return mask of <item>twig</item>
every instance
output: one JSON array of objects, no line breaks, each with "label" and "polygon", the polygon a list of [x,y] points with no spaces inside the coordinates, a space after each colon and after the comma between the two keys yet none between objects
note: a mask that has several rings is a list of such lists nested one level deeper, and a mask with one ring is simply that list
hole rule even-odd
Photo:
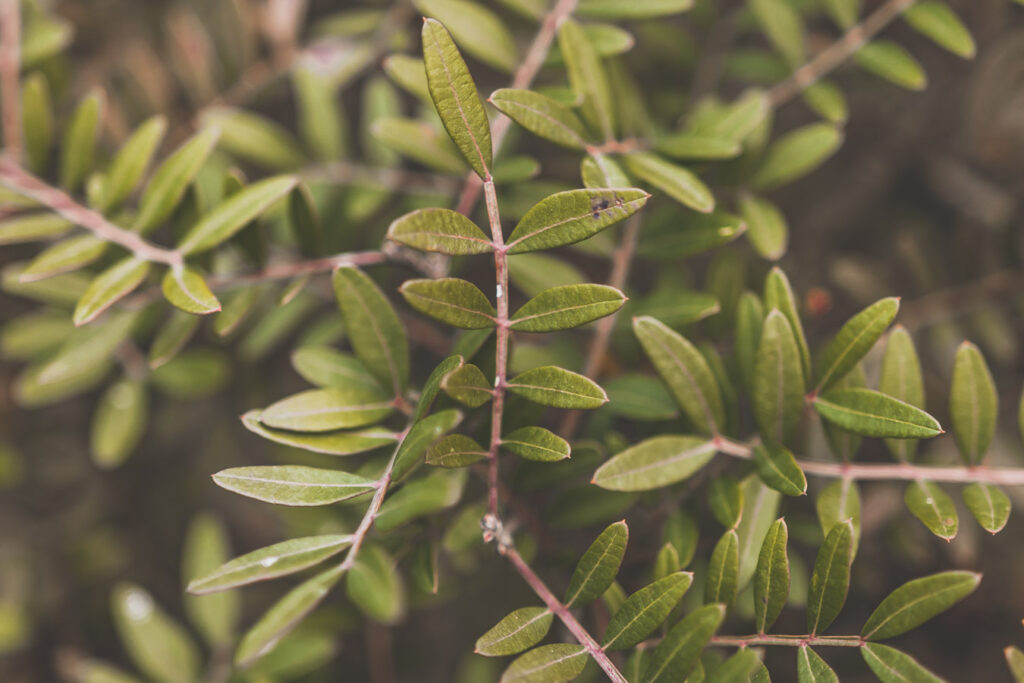
[{"label": "twig", "polygon": [[489,178],[484,184],[485,197],[494,251],[496,282],[496,342],[495,379],[492,402],[491,438],[488,454],[489,463],[488,496],[488,516],[498,527],[498,498],[499,476],[498,453],[501,441],[502,424],[507,375],[508,345],[510,332],[509,321],[508,288],[508,259],[493,180]]},{"label": "twig", "polygon": [[626,679],[611,660],[608,655],[598,644],[567,607],[559,601],[539,576],[537,576],[512,545],[499,545],[499,552],[508,559],[517,571],[551,612],[559,618],[570,632],[601,668],[610,680],[619,683],[626,683]]},{"label": "twig", "polygon": [[21,33],[20,28],[20,0],[0,0],[0,100],[2,100],[2,112],[3,140],[6,154],[16,160],[21,158],[21,105],[19,76],[20,72]]},{"label": "twig", "polygon": [[[642,219],[638,213],[630,218],[623,231],[621,242],[614,254],[612,269],[607,284],[621,291],[627,282],[638,239]],[[618,313],[613,313],[597,322],[595,334],[591,342],[582,374],[592,379],[597,379],[602,362],[607,352]],[[574,410],[566,414],[558,433],[564,438],[571,441],[575,434],[582,416],[582,411]]]},{"label": "twig", "polygon": [[777,635],[755,634],[747,636],[713,636],[711,640],[712,644],[721,646],[745,648],[751,646],[788,646],[797,647],[808,646],[839,647],[862,647],[867,643],[860,636],[834,636],[800,635]]},{"label": "twig", "polygon": [[[935,466],[900,463],[839,463],[797,459],[797,464],[807,474],[823,477],[857,480],[886,480],[927,481],[964,484],[971,483],[982,483],[1011,486],[1024,486],[1024,468],[996,468],[985,466]],[[718,452],[742,459],[752,459],[752,449],[750,445],[721,437],[716,437],[714,444]]]},{"label": "twig", "polygon": [[994,299],[1024,293],[1024,271],[999,271],[975,281],[927,294],[902,306],[900,320],[906,328],[913,330],[972,311],[980,307],[992,304]]},{"label": "twig", "polygon": [[0,184],[43,205],[77,225],[87,229],[103,240],[120,245],[144,260],[163,263],[174,266],[183,264],[183,258],[180,252],[158,247],[146,241],[138,234],[124,229],[112,223],[99,213],[80,204],[64,192],[49,185],[21,168],[12,158],[0,157]]},{"label": "twig", "polygon": [[789,77],[769,90],[768,96],[771,106],[778,107],[794,97],[842,64],[878,33],[910,7],[917,0],[888,0],[870,15],[861,23],[848,30],[841,38],[794,71]]},{"label": "twig", "polygon": [[[524,89],[530,86],[544,63],[555,37],[559,24],[574,11],[578,0],[558,0],[557,4],[544,18],[540,28],[529,48],[523,61],[515,73],[510,87],[516,89]],[[463,188],[456,205],[456,211],[465,215],[471,213],[479,198],[483,183],[479,176],[471,170],[467,175]],[[499,152],[512,120],[500,113],[491,125],[493,149]]]},{"label": "twig", "polygon": [[328,272],[344,265],[364,266],[385,263],[389,261],[388,255],[381,251],[365,251],[344,253],[312,260],[270,265],[259,271],[246,274],[211,277],[206,283],[214,290],[222,290],[269,281],[286,279],[323,272]]}]

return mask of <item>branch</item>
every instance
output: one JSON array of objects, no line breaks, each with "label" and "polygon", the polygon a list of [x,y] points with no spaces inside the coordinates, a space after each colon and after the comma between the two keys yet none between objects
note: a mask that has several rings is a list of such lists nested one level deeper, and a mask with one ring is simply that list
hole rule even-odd
[{"label": "branch", "polygon": [[[499,477],[498,454],[501,441],[503,413],[507,379],[508,348],[510,331],[509,322],[508,288],[508,259],[497,202],[495,187],[492,179],[488,178],[484,185],[487,210],[494,250],[496,281],[496,302],[497,306],[495,376],[492,403],[491,436],[488,454],[489,464],[488,491],[488,525],[500,529],[498,510],[498,495]],[[491,540],[485,534],[485,541]]]},{"label": "branch", "polygon": [[788,646],[797,647],[808,646],[839,647],[863,647],[866,642],[859,636],[829,636],[805,635],[776,635],[756,634],[747,636],[713,636],[711,640],[712,644],[721,646],[745,648],[749,646]]},{"label": "branch", "polygon": [[[1024,468],[996,468],[985,466],[933,466],[902,463],[841,463],[796,459],[797,464],[807,475],[854,480],[882,480],[927,481],[964,484],[971,483],[983,483],[1010,486],[1024,486]],[[742,459],[752,459],[752,446],[721,437],[716,437],[713,442],[718,452]]]},{"label": "branch", "polygon": [[794,71],[788,78],[773,87],[768,93],[769,103],[774,107],[780,106],[805,90],[846,61],[873,37],[910,7],[917,0],[888,0],[861,23],[848,30],[841,38]]},{"label": "branch", "polygon": [[[531,85],[544,62],[554,40],[556,31],[561,22],[575,10],[578,0],[558,0],[557,5],[544,17],[540,28],[529,48],[523,61],[515,73],[510,88],[517,89],[526,89]],[[483,184],[476,172],[470,171],[467,175],[464,185],[456,206],[456,211],[465,215],[471,213],[479,197]],[[491,126],[493,149],[499,152],[511,124],[511,119],[499,112]]]},{"label": "branch", "polygon": [[3,143],[7,155],[14,159],[20,159],[21,153],[20,61],[21,42],[20,19],[20,0],[0,0],[0,102],[2,102],[2,113]]},{"label": "branch", "polygon": [[159,247],[147,242],[139,234],[124,229],[112,223],[99,213],[80,204],[64,192],[48,184],[19,167],[13,158],[0,157],[0,184],[41,204],[75,224],[87,229],[103,240],[117,244],[132,252],[139,258],[174,266],[183,264],[183,258],[180,252]]},{"label": "branch", "polygon": [[508,559],[517,571],[552,613],[556,615],[601,668],[610,680],[616,683],[626,683],[626,679],[611,660],[608,655],[598,644],[567,607],[560,602],[542,580],[535,574],[518,553],[514,546],[499,544],[499,552]]}]

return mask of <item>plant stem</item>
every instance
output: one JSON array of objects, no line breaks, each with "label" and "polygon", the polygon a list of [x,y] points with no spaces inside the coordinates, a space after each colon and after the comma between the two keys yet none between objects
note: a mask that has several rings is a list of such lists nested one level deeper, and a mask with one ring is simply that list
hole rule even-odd
[{"label": "plant stem", "polygon": [[[839,463],[796,459],[797,463],[806,474],[823,477],[857,480],[887,480],[928,481],[948,483],[981,483],[1011,486],[1024,486],[1024,468],[996,468],[985,466],[935,466],[900,463]],[[752,459],[752,446],[747,444],[719,437],[713,442],[720,453],[743,459]]]},{"label": "plant stem", "polygon": [[770,104],[774,107],[780,106],[805,90],[846,61],[873,37],[910,7],[917,0],[888,0],[861,23],[851,28],[838,40],[797,69],[786,79],[773,87],[768,93]]},{"label": "plant stem", "polygon": [[[561,22],[575,10],[578,0],[558,0],[555,6],[543,19],[539,30],[529,48],[523,61],[515,72],[510,88],[517,89],[525,89],[530,86],[544,63],[555,37],[557,29]],[[470,171],[467,176],[455,210],[464,215],[471,213],[479,198],[483,183],[475,172]],[[500,150],[511,123],[509,118],[500,112],[491,127],[493,148],[496,152]]]},{"label": "plant stem", "polygon": [[[624,288],[629,276],[642,219],[638,213],[628,220],[622,234],[621,241],[613,256],[613,266],[607,284],[619,290]],[[595,334],[591,342],[582,374],[594,380],[598,378],[602,362],[607,352],[618,314],[617,312],[603,318],[597,323]],[[583,413],[577,409],[566,414],[558,433],[567,440],[571,441],[577,430]]]},{"label": "plant stem", "polygon": [[99,213],[80,204],[63,191],[53,187],[24,170],[12,158],[0,157],[0,184],[43,205],[77,225],[85,228],[105,241],[117,244],[132,252],[141,259],[176,266],[183,264],[183,258],[180,252],[161,248],[146,241],[139,234],[124,229],[112,223]]},{"label": "plant stem", "polygon": [[21,105],[19,76],[20,72],[21,33],[20,28],[20,0],[0,0],[0,100],[3,109],[0,114],[3,130],[3,144],[7,155],[16,160],[21,156]]},{"label": "plant stem", "polygon": [[618,683],[626,683],[626,679],[611,660],[608,655],[598,644],[567,607],[559,601],[539,576],[537,576],[512,545],[499,545],[499,552],[507,558],[522,577],[552,613],[558,617],[577,640],[581,644],[600,667],[611,681]]},{"label": "plant stem", "polygon": [[804,635],[777,635],[756,634],[747,636],[714,636],[710,642],[715,645],[744,648],[750,646],[788,646],[799,647],[809,645],[828,647],[861,647],[866,643],[858,636],[828,636]]},{"label": "plant stem", "polygon": [[509,336],[508,275],[508,259],[493,180],[489,176],[483,185],[494,251],[496,282],[496,340],[495,379],[492,402],[491,434],[488,455],[489,464],[488,487],[488,516],[495,522],[499,520],[498,507],[499,475],[498,453],[501,441],[503,414],[506,389]]}]

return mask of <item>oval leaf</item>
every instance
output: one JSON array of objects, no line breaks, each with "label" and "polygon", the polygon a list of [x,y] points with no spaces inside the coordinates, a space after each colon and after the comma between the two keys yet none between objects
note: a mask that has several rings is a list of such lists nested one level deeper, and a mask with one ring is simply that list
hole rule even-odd
[{"label": "oval leaf", "polygon": [[545,290],[522,306],[512,317],[510,324],[511,329],[529,332],[548,332],[574,328],[611,314],[620,309],[626,300],[625,295],[616,288],[603,285],[583,284],[585,285],[568,285]]},{"label": "oval leaf", "polygon": [[888,595],[868,618],[861,632],[862,639],[875,641],[894,637],[913,629],[948,609],[975,590],[980,583],[981,574],[964,571],[947,571],[907,582]]},{"label": "oval leaf", "polygon": [[276,504],[294,506],[319,506],[346,500],[375,490],[376,482],[367,478],[341,471],[299,466],[254,466],[230,468],[213,475],[214,481],[223,488],[245,496]]},{"label": "oval leaf", "polygon": [[628,540],[628,528],[624,520],[608,526],[583,554],[571,578],[565,596],[564,604],[568,607],[586,605],[602,595],[614,581],[622,561]]},{"label": "oval leaf", "polygon": [[665,487],[686,479],[696,473],[714,456],[716,449],[713,442],[699,437],[663,435],[645,440],[624,450],[598,468],[593,477],[593,483],[605,489],[623,491],[641,491]]},{"label": "oval leaf", "polygon": [[608,624],[602,646],[606,650],[618,650],[632,647],[646,638],[666,619],[692,583],[692,573],[676,572],[658,580],[632,594],[614,614]]},{"label": "oval leaf", "polygon": [[843,133],[831,124],[823,123],[814,123],[797,129],[784,135],[772,144],[767,153],[764,160],[752,180],[755,187],[762,189],[769,189],[784,185],[801,177],[818,167],[838,149],[843,140]]},{"label": "oval leaf", "polygon": [[[925,401],[923,379],[920,362],[911,335],[901,326],[897,325],[889,335],[886,344],[878,387],[881,392],[921,409],[925,409]],[[913,461],[918,441],[911,439],[888,439],[885,444],[898,460],[905,462]]]},{"label": "oval leaf", "polygon": [[475,646],[475,652],[485,656],[503,656],[516,654],[531,647],[545,637],[554,618],[550,611],[543,607],[527,607],[515,610],[506,616],[477,640]]},{"label": "oval leaf", "polygon": [[850,389],[836,389],[814,399],[813,405],[822,417],[839,426],[852,432],[866,436],[897,438],[930,438],[943,433],[941,426],[931,415],[913,406],[873,390],[854,388]]},{"label": "oval leaf", "polygon": [[994,486],[975,482],[967,485],[962,492],[963,499],[968,508],[979,524],[983,528],[993,534],[997,533],[1003,529],[1007,522],[1011,511],[1011,501],[1002,490]]},{"label": "oval leaf", "polygon": [[753,460],[759,476],[770,487],[786,495],[797,496],[806,494],[807,484],[806,478],[792,453],[782,445],[765,443],[756,446],[753,450]]},{"label": "oval leaf", "polygon": [[910,510],[933,534],[947,541],[952,540],[958,533],[958,517],[954,502],[937,483],[926,481],[916,481],[909,484],[905,492],[905,503]]},{"label": "oval leaf", "polygon": [[605,189],[601,188],[559,192],[547,197],[529,209],[509,236],[507,242],[509,253],[513,254],[548,249],[581,241],[630,216],[643,207],[650,195],[643,190],[632,188]]},{"label": "oval leaf", "polygon": [[692,671],[705,647],[712,637],[724,618],[726,611],[725,605],[715,604],[696,609],[672,627],[663,639],[645,660],[642,670],[643,674],[640,680],[644,683],[673,683],[686,680],[687,675]]},{"label": "oval leaf", "polygon": [[221,311],[221,304],[199,273],[193,268],[185,266],[180,268],[173,267],[166,273],[162,283],[162,292],[169,302],[178,308],[188,313],[203,315]]},{"label": "oval leaf", "polygon": [[320,432],[359,427],[377,422],[391,413],[393,406],[392,400],[383,397],[380,391],[350,385],[345,389],[333,388],[307,390],[272,404],[259,415],[260,422],[268,427],[303,432]]},{"label": "oval leaf", "polygon": [[583,645],[563,644],[552,644],[539,647],[516,658],[503,673],[499,683],[560,683],[573,680],[582,673],[588,660],[588,655]]},{"label": "oval leaf", "polygon": [[784,520],[780,518],[770,527],[762,545],[753,580],[755,623],[758,633],[766,633],[778,617],[786,603],[790,592],[790,571],[787,551],[788,535],[788,528]]},{"label": "oval leaf", "polygon": [[704,213],[711,212],[715,206],[715,200],[709,188],[690,170],[667,161],[653,154],[644,152],[637,152],[624,155],[623,160],[630,173],[666,194],[688,208]]},{"label": "oval leaf", "polygon": [[958,349],[954,366],[950,394],[950,414],[953,433],[962,457],[966,464],[971,466],[980,464],[994,437],[998,412],[998,398],[993,379],[983,356],[976,346],[965,341]]},{"label": "oval leaf", "polygon": [[852,522],[846,520],[835,525],[826,537],[817,555],[808,591],[807,606],[807,623],[810,634],[818,634],[825,630],[836,618],[844,605],[849,587],[850,571],[854,551]]},{"label": "oval leaf", "polygon": [[441,383],[441,388],[454,399],[470,407],[478,407],[491,399],[493,395],[493,389],[482,372],[477,366],[470,364],[465,364],[445,376]]},{"label": "oval leaf", "polygon": [[799,426],[804,405],[804,393],[805,383],[798,345],[790,323],[779,310],[774,309],[768,315],[764,322],[754,361],[751,398],[752,405],[759,430],[765,439],[781,444],[791,441]]},{"label": "oval leaf", "polygon": [[466,467],[487,457],[489,452],[472,438],[463,435],[453,434],[444,437],[430,446],[425,455],[425,462],[430,465],[451,468]]},{"label": "oval leaf", "polygon": [[583,149],[586,145],[586,134],[583,124],[572,110],[560,102],[544,95],[527,90],[500,89],[491,94],[488,100],[500,111],[521,126],[538,136],[572,149]]},{"label": "oval leaf", "polygon": [[874,303],[857,314],[844,324],[833,340],[827,345],[819,359],[816,370],[817,383],[816,391],[825,391],[851,371],[872,347],[895,317],[899,307],[899,299],[891,297]]},{"label": "oval leaf", "polygon": [[803,645],[798,649],[797,660],[798,683],[840,683],[837,675],[821,657],[808,646]]},{"label": "oval leaf", "polygon": [[306,433],[268,428],[260,422],[261,412],[256,410],[244,414],[241,419],[247,429],[271,441],[313,452],[340,456],[357,454],[395,443],[397,435],[387,430],[373,428],[364,430],[323,433]]},{"label": "oval leaf", "polygon": [[135,664],[152,680],[162,683],[184,683],[200,678],[200,665],[198,651],[185,629],[167,615],[155,602],[152,596],[145,590],[133,584],[118,584],[112,593],[111,598],[114,621],[121,639]]},{"label": "oval leaf", "polygon": [[418,249],[456,255],[480,254],[492,251],[493,247],[491,241],[476,224],[457,212],[442,208],[427,208],[414,211],[403,216],[391,223],[387,235],[388,239]]},{"label": "oval leaf", "polygon": [[448,324],[465,329],[481,329],[494,326],[496,322],[496,311],[485,295],[473,284],[458,278],[406,280],[399,290],[408,303],[417,310]]},{"label": "oval leaf", "polygon": [[188,186],[195,177],[216,145],[220,135],[219,128],[212,127],[202,131],[183,144],[156,170],[142,195],[139,212],[132,229],[145,235],[169,217],[182,198]]},{"label": "oval leaf", "polygon": [[738,585],[739,559],[738,546],[738,533],[733,529],[726,531],[716,544],[709,561],[704,590],[704,604],[710,604],[715,603],[730,604],[736,596]]},{"label": "oval leaf", "polygon": [[149,271],[150,262],[136,257],[128,257],[116,263],[96,276],[78,301],[73,314],[73,322],[77,327],[89,323],[119,300],[133,291],[145,278]]},{"label": "oval leaf", "polygon": [[943,683],[942,679],[931,673],[910,656],[894,648],[876,643],[868,643],[860,648],[862,656],[865,661],[882,683]]},{"label": "oval leaf", "polygon": [[515,430],[503,436],[500,443],[501,447],[525,459],[540,462],[556,462],[570,457],[570,443],[543,427],[527,426]]},{"label": "oval leaf", "polygon": [[529,370],[514,377],[507,384],[508,391],[521,396],[535,403],[552,407],[574,409],[590,409],[599,407],[608,401],[607,396],[602,388],[584,376],[555,366],[544,366]]}]

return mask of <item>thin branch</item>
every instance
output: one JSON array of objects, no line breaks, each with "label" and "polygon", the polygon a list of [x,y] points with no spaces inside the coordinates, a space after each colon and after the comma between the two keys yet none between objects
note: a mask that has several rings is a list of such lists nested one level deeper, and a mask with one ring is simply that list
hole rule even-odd
[{"label": "thin branch", "polygon": [[3,141],[6,154],[17,161],[21,155],[21,127],[20,68],[21,34],[20,0],[0,0],[0,101],[2,101],[2,112],[0,116],[3,128]]},{"label": "thin branch", "polygon": [[851,28],[838,40],[797,69],[786,79],[773,87],[768,93],[769,102],[774,107],[778,107],[796,96],[842,64],[913,4],[917,0],[888,0],[861,23]]},{"label": "thin branch", "polygon": [[606,653],[566,606],[561,603],[539,576],[537,576],[512,545],[499,545],[499,552],[508,559],[517,571],[551,612],[558,617],[604,672],[610,680],[616,683],[626,683],[626,679]]},{"label": "thin branch", "polygon": [[497,305],[495,379],[492,402],[491,436],[488,454],[489,464],[488,493],[488,518],[500,529],[498,509],[499,474],[498,453],[501,441],[502,425],[507,376],[508,349],[510,332],[509,321],[508,288],[508,259],[493,180],[489,178],[484,184],[487,210],[494,250],[496,281],[496,301]]},{"label": "thin branch", "polygon": [[[575,10],[578,0],[558,0],[557,5],[544,17],[540,28],[529,48],[523,61],[515,73],[510,88],[517,89],[526,89],[532,84],[543,64],[554,40],[557,29],[561,22]],[[479,198],[483,183],[479,176],[471,170],[467,175],[462,191],[456,205],[456,211],[465,215],[471,213]],[[512,121],[500,112],[491,127],[493,148],[499,152]]]},{"label": "thin branch", "polygon": [[21,168],[12,158],[0,157],[0,184],[43,205],[77,225],[87,229],[103,240],[120,245],[142,259],[174,266],[181,265],[184,260],[180,252],[159,247],[147,242],[138,234],[124,229],[112,223],[99,213],[80,204],[64,192],[51,186]]},{"label": "thin branch", "polygon": [[[622,291],[628,279],[642,221],[639,213],[630,218],[624,228],[620,244],[613,256],[612,270],[607,284]],[[596,326],[595,335],[591,342],[583,371],[585,376],[596,380],[609,346],[617,317],[617,312],[599,320]],[[582,416],[582,411],[575,410],[568,413],[563,420],[558,433],[564,438],[571,441],[577,430]]]},{"label": "thin branch", "polygon": [[833,647],[863,647],[866,642],[859,636],[828,636],[804,635],[777,635],[756,634],[747,636],[713,636],[710,642],[715,645],[744,648],[751,646],[790,646],[795,647],[810,646]]},{"label": "thin branch", "polygon": [[[806,474],[823,477],[856,480],[886,480],[927,481],[947,483],[983,483],[1010,486],[1024,486],[1024,468],[997,468],[985,466],[935,466],[900,463],[841,463],[796,459],[797,463]],[[713,441],[718,452],[742,459],[752,459],[752,447],[747,444],[720,437]]]},{"label": "thin branch", "polygon": [[382,264],[390,260],[384,251],[368,251],[343,253],[312,260],[270,265],[259,271],[245,274],[217,276],[208,279],[207,285],[215,290],[223,290],[270,281],[295,278],[300,276],[332,271],[337,268],[345,265],[362,266]]}]

